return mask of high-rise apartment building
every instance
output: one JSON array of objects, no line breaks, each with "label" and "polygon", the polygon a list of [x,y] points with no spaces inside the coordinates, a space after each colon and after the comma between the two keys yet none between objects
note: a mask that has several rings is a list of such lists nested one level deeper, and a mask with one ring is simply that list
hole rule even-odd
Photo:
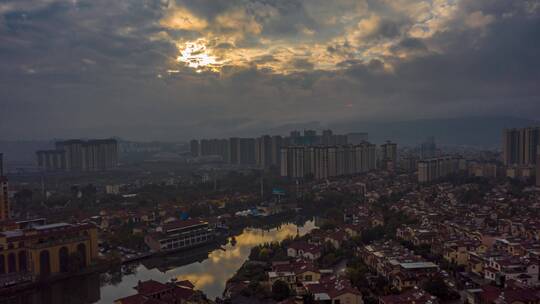
[{"label": "high-rise apartment building", "polygon": [[282,148],[281,169],[281,175],[285,177],[294,178],[299,178],[312,177],[316,179],[324,179],[332,177],[356,174],[365,172],[376,169],[377,156],[376,153],[376,146],[368,143],[363,143],[362,145],[318,146],[294,146]]},{"label": "high-rise apartment building", "polygon": [[81,140],[70,140],[66,141],[56,142],[56,151],[63,151],[65,159],[65,167],[64,167],[66,171],[82,171],[82,162],[83,164],[82,155],[83,155],[82,151],[83,141]]},{"label": "high-rise apartment building", "polygon": [[57,141],[55,150],[44,150],[36,152],[38,165],[42,169],[46,171],[90,172],[111,170],[117,167],[118,163],[118,144],[116,140],[112,139],[106,139],[102,140],[91,140],[87,141],[79,140]]},{"label": "high-rise apartment building", "polygon": [[292,178],[303,178],[305,175],[304,165],[305,165],[304,157],[305,153],[304,154],[305,148],[301,146],[294,146],[290,147],[285,147],[281,149],[281,163],[280,168],[281,176],[284,176]]},{"label": "high-rise apartment building", "polygon": [[418,162],[418,183],[424,183],[434,181],[459,171],[459,158],[447,156],[445,157],[440,157],[428,159],[423,160]]},{"label": "high-rise apartment building", "polygon": [[413,156],[407,156],[400,159],[400,168],[408,172],[413,172],[417,170],[417,166],[418,158]]},{"label": "high-rise apartment building", "polygon": [[229,158],[227,162],[230,164],[239,164],[239,157],[240,139],[236,137],[231,137],[233,138],[229,138],[228,148],[229,150],[228,154]]},{"label": "high-rise apartment building", "polygon": [[256,164],[255,163],[255,139],[253,138],[240,138],[239,141],[238,154],[238,158],[239,164],[250,165]]},{"label": "high-rise apartment building", "polygon": [[10,206],[8,192],[8,180],[6,176],[4,176],[4,170],[3,155],[4,154],[0,153],[0,221],[6,220],[9,219],[10,215]]},{"label": "high-rise apartment building", "polygon": [[284,139],[280,136],[272,136],[271,143],[271,160],[272,166],[276,167],[280,166],[281,162],[281,148],[284,144]]},{"label": "high-rise apartment building", "polygon": [[81,159],[82,167],[82,171],[86,172],[107,171],[116,168],[118,164],[118,148],[117,141],[113,139],[106,139],[104,140],[90,140],[83,143],[81,151],[82,153]]},{"label": "high-rise apartment building", "polygon": [[256,165],[261,168],[269,168],[272,164],[272,137],[268,135],[264,135],[256,139],[255,146],[255,155]]},{"label": "high-rise apartment building", "polygon": [[64,171],[66,164],[65,155],[65,151],[59,150],[43,150],[36,152],[38,164],[38,168],[39,167],[46,171]]},{"label": "high-rise apartment building", "polygon": [[387,141],[385,144],[381,145],[381,163],[386,169],[388,164],[391,164],[392,167],[396,167],[397,163],[397,144],[390,141]]},{"label": "high-rise apartment building", "polygon": [[[230,164],[247,165],[256,165],[261,168],[280,167],[282,154],[281,147],[294,146],[306,147],[317,146],[338,146],[347,145],[348,139],[346,135],[333,134],[332,130],[324,130],[320,136],[315,130],[304,130],[303,134],[296,130],[290,132],[289,137],[263,135],[257,138],[245,138],[233,137],[226,140],[216,139],[203,139],[199,141],[195,140],[191,140],[191,151],[194,156],[197,150],[199,156],[220,155],[224,161]],[[367,137],[367,133],[357,133],[362,139],[359,144],[363,143]]]},{"label": "high-rise apartment building", "polygon": [[230,157],[229,156],[229,140],[225,139],[202,139],[200,142],[200,156],[220,156],[223,161],[228,161]]},{"label": "high-rise apartment building", "polygon": [[224,162],[231,164],[242,165],[258,165],[262,167],[267,168],[271,166],[273,161],[277,166],[280,163],[275,160],[280,158],[279,151],[281,144],[281,136],[273,137],[266,135],[259,138],[246,138],[232,137],[228,139],[201,139],[199,142],[199,156],[220,156]]},{"label": "high-rise apartment building", "polygon": [[538,145],[540,145],[540,127],[527,127],[529,128],[509,129],[505,129],[503,132],[503,161],[506,166],[528,166],[536,164],[536,158],[535,160]]}]

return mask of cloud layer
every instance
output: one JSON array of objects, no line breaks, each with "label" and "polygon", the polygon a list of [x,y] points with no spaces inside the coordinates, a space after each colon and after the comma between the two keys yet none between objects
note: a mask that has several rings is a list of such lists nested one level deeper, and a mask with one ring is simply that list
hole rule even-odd
[{"label": "cloud layer", "polygon": [[4,139],[97,136],[120,136],[144,139],[186,139],[190,137],[240,135],[293,123],[316,121],[324,125],[343,121],[407,119],[479,115],[512,115],[534,118],[540,111],[540,1],[472,0],[272,0],[139,0],[8,0],[0,3],[0,127]]}]

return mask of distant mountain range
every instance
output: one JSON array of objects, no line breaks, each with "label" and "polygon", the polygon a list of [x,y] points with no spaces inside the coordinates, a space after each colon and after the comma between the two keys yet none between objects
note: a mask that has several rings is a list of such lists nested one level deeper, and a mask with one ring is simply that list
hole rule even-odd
[{"label": "distant mountain range", "polygon": [[404,121],[379,122],[359,121],[347,121],[325,125],[324,126],[317,122],[313,122],[298,124],[290,124],[271,129],[270,134],[288,134],[290,130],[298,130],[311,129],[320,130],[326,128],[332,129],[336,134],[345,134],[351,132],[369,132],[369,141],[378,144],[388,140],[394,141],[401,145],[415,146],[426,140],[429,136],[434,136],[437,144],[448,145],[460,145],[490,148],[497,148],[501,147],[503,129],[540,125],[540,121],[510,117],[463,117],[459,118],[431,119]]},{"label": "distant mountain range", "polygon": [[502,147],[502,133],[505,128],[515,128],[540,125],[540,122],[527,119],[508,117],[466,117],[464,118],[438,119],[419,120],[398,122],[351,122],[330,126],[338,131],[355,130],[369,133],[369,140],[375,143],[381,143],[387,140],[391,140],[404,145],[416,145],[426,140],[427,137],[434,136],[437,143],[447,145],[463,145],[494,148]]}]

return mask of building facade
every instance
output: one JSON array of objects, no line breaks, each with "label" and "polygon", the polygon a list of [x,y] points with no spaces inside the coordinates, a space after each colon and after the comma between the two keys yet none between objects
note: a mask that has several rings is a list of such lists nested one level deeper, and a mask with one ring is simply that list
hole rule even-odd
[{"label": "building facade", "polygon": [[442,178],[459,171],[459,158],[448,156],[444,157],[440,157],[423,160],[418,162],[418,182],[423,183],[435,181]]},{"label": "building facade", "polygon": [[[283,137],[279,135],[272,136],[266,135],[256,138],[248,138],[232,137],[228,139],[210,139],[192,140],[190,144],[192,156],[221,156],[224,162],[231,164],[244,165],[255,165],[260,168],[267,169],[272,167],[280,169],[281,163],[281,148],[291,146],[313,147],[314,146],[338,146],[347,145],[349,137],[345,135],[334,134],[331,130],[324,130],[321,135],[314,130],[304,130],[303,133],[295,130],[290,132],[289,136]],[[359,144],[364,143],[367,138],[367,133],[350,133],[351,139]]]},{"label": "building facade", "polygon": [[43,150],[36,152],[38,164],[38,166],[46,171],[64,171],[66,163],[65,158],[65,152],[58,150]]},{"label": "building facade", "polygon": [[271,143],[271,162],[272,166],[277,167],[279,167],[281,163],[281,149],[285,142],[285,141],[282,137],[282,136],[277,135],[279,136],[272,136]]},{"label": "building facade", "polygon": [[256,139],[255,146],[255,155],[256,165],[261,168],[267,168],[271,167],[272,163],[272,137],[268,135],[264,135]]},{"label": "building facade", "polygon": [[503,132],[503,161],[506,166],[528,166],[536,164],[536,160],[537,148],[540,143],[540,127],[530,127],[524,128],[505,129]]},{"label": "building facade", "polygon": [[388,166],[395,167],[396,167],[398,158],[397,151],[398,151],[396,143],[392,143],[391,141],[387,141],[385,144],[381,145],[381,166],[385,168],[385,170]]},{"label": "building facade", "polygon": [[23,229],[8,230],[0,233],[0,275],[11,274],[30,274],[37,278],[80,269],[89,266],[97,258],[98,252],[97,229],[93,224],[71,224],[59,223],[48,225],[41,225]]},{"label": "building facade", "polygon": [[118,142],[114,139],[106,139],[102,140],[91,140],[87,141],[79,140],[57,141],[55,150],[42,150],[36,152],[38,166],[45,171],[89,172],[104,171],[115,169],[118,165]]},{"label": "building facade", "polygon": [[229,138],[229,146],[228,144],[229,152],[229,157],[227,162],[230,164],[239,164],[239,155],[240,139],[237,137],[232,137],[234,138]]},{"label": "building facade", "polygon": [[360,145],[322,146],[294,146],[281,148],[281,176],[296,179],[300,179],[310,177],[317,179],[325,179],[333,177],[363,173],[376,169],[377,159],[376,150],[376,146],[368,143],[364,143]]},{"label": "building facade", "polygon": [[224,162],[229,159],[229,141],[226,139],[202,139],[200,142],[200,152],[199,156],[220,156]]},{"label": "building facade", "polygon": [[175,251],[207,244],[215,240],[215,231],[211,229],[208,222],[192,219],[188,220],[179,220],[171,222],[165,224],[156,231],[145,236],[145,243],[154,251],[158,252]]}]

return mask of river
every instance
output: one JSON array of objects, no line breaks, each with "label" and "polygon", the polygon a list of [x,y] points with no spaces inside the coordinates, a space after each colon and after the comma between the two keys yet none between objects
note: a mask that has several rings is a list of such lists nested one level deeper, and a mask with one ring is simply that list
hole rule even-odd
[{"label": "river", "polygon": [[242,233],[236,237],[236,244],[228,244],[216,249],[200,249],[186,252],[182,252],[169,256],[146,260],[142,262],[122,267],[121,271],[113,270],[108,273],[90,275],[54,283],[48,288],[26,292],[9,299],[0,299],[0,303],[43,304],[63,303],[70,304],[95,303],[104,303],[111,304],[116,299],[135,294],[133,287],[137,285],[137,282],[151,279],[162,282],[166,282],[173,278],[180,280],[188,279],[195,284],[196,288],[203,291],[208,297],[213,299],[221,294],[224,290],[226,281],[236,272],[248,257],[252,247],[264,243],[282,240],[288,236],[303,235],[315,228],[314,221],[307,221],[301,227],[291,223],[283,224],[277,228],[267,230],[250,228],[244,229]]}]

